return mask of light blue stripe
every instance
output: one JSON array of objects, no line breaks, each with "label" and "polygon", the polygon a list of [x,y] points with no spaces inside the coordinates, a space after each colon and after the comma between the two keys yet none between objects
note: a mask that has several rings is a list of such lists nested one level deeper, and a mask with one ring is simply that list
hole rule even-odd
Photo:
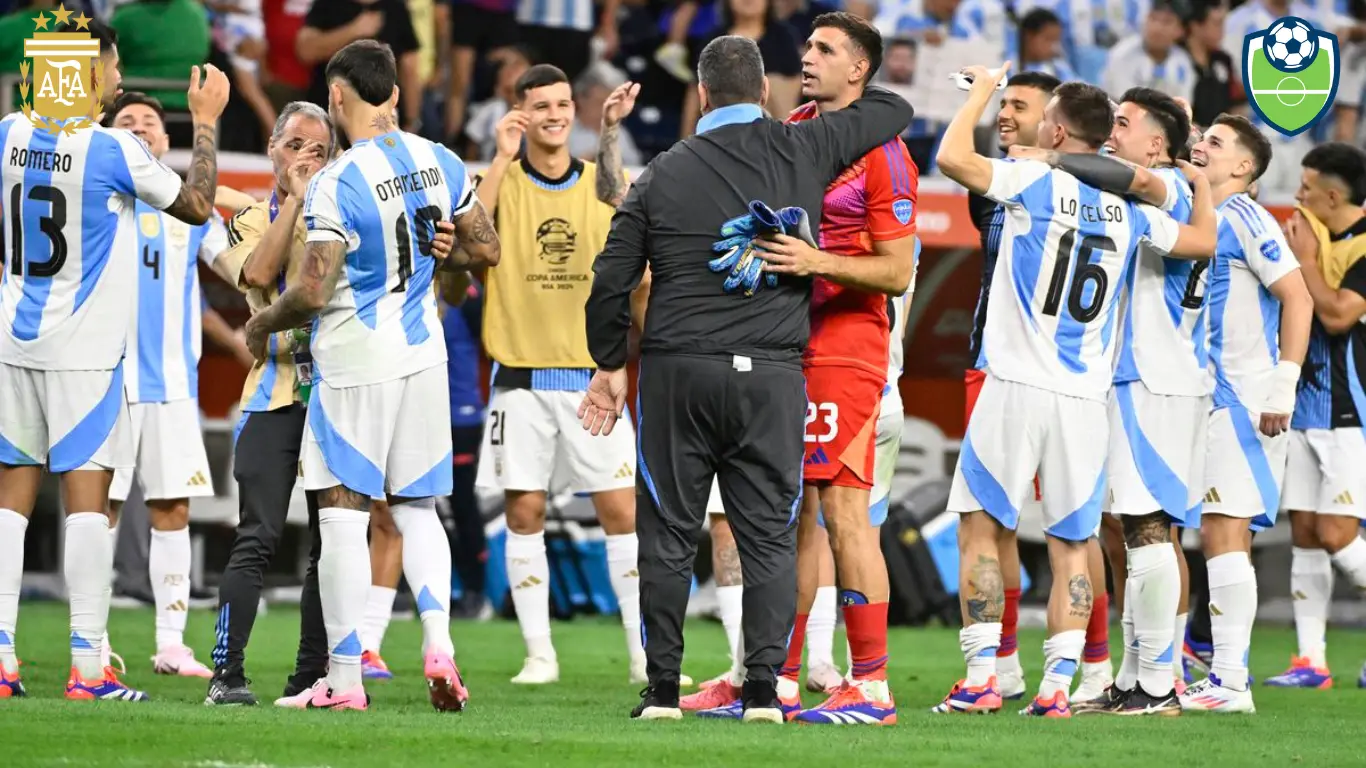
[{"label": "light blue stripe", "polygon": [[643,365],[639,365],[638,371],[636,408],[637,424],[637,451],[639,475],[645,484],[648,492],[657,509],[662,510],[657,490],[652,476],[647,465],[643,449],[643,410],[641,406],[640,389],[640,383],[643,379]]},{"label": "light blue stripe", "polygon": [[88,462],[110,436],[125,405],[123,366],[121,361],[112,373],[109,387],[104,396],[78,424],[52,447],[49,453],[49,469],[54,474],[76,470]]},{"label": "light blue stripe", "polygon": [[1102,511],[1102,502],[1106,485],[1106,474],[1103,467],[1098,473],[1091,495],[1078,508],[1058,522],[1046,529],[1046,534],[1055,538],[1076,542],[1084,541],[1093,536],[1100,523]]},{"label": "light blue stripe", "polygon": [[[404,192],[403,198],[409,229],[396,236],[408,238],[411,257],[411,274],[408,280],[401,313],[401,321],[407,343],[411,346],[417,346],[428,340],[431,334],[423,318],[429,302],[434,300],[430,291],[435,259],[422,253],[415,234],[418,227],[434,227],[434,223],[427,223],[419,220],[418,209],[435,204],[425,189],[415,192]],[[405,176],[417,173],[421,170],[408,149],[405,136],[399,133],[391,148],[386,141],[377,141],[372,145],[383,153],[396,177]]]},{"label": "light blue stripe", "polygon": [[22,451],[16,446],[0,434],[0,465],[18,466],[37,465],[41,463]]},{"label": "light blue stripe", "polygon": [[1143,432],[1136,411],[1133,398],[1133,387],[1138,385],[1125,383],[1115,386],[1113,393],[1120,410],[1122,424],[1134,462],[1144,486],[1167,514],[1179,522],[1183,519],[1188,497],[1187,487],[1171,469]]},{"label": "light blue stripe", "polygon": [[249,411],[244,411],[240,414],[239,419],[234,428],[232,444],[235,451],[239,439],[241,434],[244,429],[251,414]]},{"label": "light blue stripe", "polygon": [[318,387],[313,387],[308,410],[309,426],[318,442],[322,456],[329,471],[346,489],[375,498],[385,498],[385,479],[383,471],[372,461],[349,443],[334,427],[325,413],[320,400]]},{"label": "light blue stripe", "polygon": [[353,294],[357,317],[367,328],[376,329],[379,300],[386,294],[388,252],[390,245],[386,240],[383,223],[378,212],[378,206],[360,169],[353,161],[340,174],[337,191],[337,199],[344,223],[351,227],[362,245],[348,254],[345,261],[348,282]]},{"label": "light blue stripe", "polygon": [[1014,288],[1021,307],[1036,331],[1040,331],[1037,321],[1034,317],[1032,304],[1041,265],[1044,257],[1043,249],[1055,211],[1053,197],[1052,173],[1046,173],[1017,196],[1031,216],[1030,230],[1013,238],[1011,242],[1011,262],[1008,266],[1014,278]]},{"label": "light blue stripe", "polygon": [[396,492],[395,496],[407,498],[422,498],[451,495],[453,487],[453,452],[449,452],[419,478],[409,485]]},{"label": "light blue stripe", "polygon": [[1004,488],[980,460],[975,451],[972,441],[971,428],[963,440],[959,469],[969,489],[977,500],[983,505],[984,511],[1009,530],[1014,530],[1018,527],[1019,511],[1013,504]]},{"label": "light blue stripe", "polygon": [[[82,192],[81,249],[82,274],[75,300],[75,307],[79,309],[92,293],[110,260],[119,223],[118,215],[110,211],[108,204],[111,192],[117,190],[130,190],[125,194],[132,195],[135,187],[118,141],[105,133],[92,133],[84,172]],[[103,158],[115,158],[107,162]]]},{"label": "light blue stripe", "polygon": [[[1359,419],[1366,420],[1366,396],[1355,360],[1355,345],[1358,334],[1349,334],[1345,356],[1345,361],[1349,394]],[[1366,421],[1364,421],[1363,431],[1366,432]]]},{"label": "light blue stripe", "polygon": [[531,373],[531,386],[532,390],[581,392],[587,389],[593,374],[593,369],[534,369]]},{"label": "light blue stripe", "polygon": [[[36,187],[51,187],[52,172],[26,166],[22,172],[22,182],[18,189],[22,196],[19,208],[21,213],[22,255],[11,253],[9,258],[22,258],[24,275],[21,297],[16,305],[12,328],[13,337],[22,341],[32,341],[38,338],[44,309],[49,298],[53,282],[57,277],[35,277],[31,273],[35,265],[49,262],[53,254],[53,242],[40,228],[40,220],[50,216],[53,211],[51,202],[32,198]],[[44,130],[33,130],[27,148],[31,156],[35,153],[52,152],[56,146],[56,137]],[[8,197],[0,202],[7,210],[13,203]],[[5,243],[7,249],[12,249],[12,243]]]},{"label": "light blue stripe", "polygon": [[[1080,374],[1088,371],[1088,367],[1083,359],[1083,347],[1085,343],[1086,326],[1073,317],[1070,305],[1078,268],[1083,258],[1088,260],[1097,254],[1103,261],[1105,253],[1081,248],[1087,236],[1105,236],[1105,223],[1091,217],[1079,216],[1079,225],[1072,253],[1067,255],[1059,254],[1060,258],[1072,257],[1057,316],[1056,344],[1060,363],[1069,371]],[[1098,189],[1078,183],[1078,200],[1081,210],[1101,211],[1101,195]],[[1098,285],[1095,281],[1086,281],[1080,299],[1081,305],[1088,306],[1094,301],[1103,301],[1103,297],[1096,296]]]},{"label": "light blue stripe", "polygon": [[266,360],[263,365],[262,375],[256,389],[244,410],[250,412],[261,412],[270,410],[270,404],[276,383],[277,371],[276,356],[278,352],[277,334],[271,334],[268,339],[268,352]]},{"label": "light blue stripe", "polygon": [[1264,513],[1253,518],[1252,524],[1266,528],[1274,527],[1279,507],[1280,488],[1258,435],[1252,414],[1239,404],[1228,408],[1231,421],[1240,446],[1261,496]]},{"label": "light blue stripe", "polygon": [[212,222],[208,222],[192,230],[189,246],[187,271],[183,299],[182,351],[187,379],[188,397],[198,398],[198,369],[199,357],[195,354],[193,332],[197,326],[202,328],[202,296],[199,289],[198,266],[198,255],[204,239]]},{"label": "light blue stripe", "polygon": [[1213,364],[1215,376],[1215,387],[1213,403],[1217,407],[1227,407],[1239,404],[1236,392],[1228,378],[1223,361],[1224,339],[1230,280],[1230,258],[1233,253],[1241,253],[1241,246],[1231,223],[1226,219],[1219,224],[1216,256],[1209,270],[1207,293],[1207,303],[1210,320],[1210,359]]},{"label": "light blue stripe", "polygon": [[[157,210],[139,200],[135,207],[135,218],[138,235],[137,250],[139,283],[138,288],[139,315],[137,340],[138,350],[138,401],[143,402],[164,402],[166,398],[164,363],[164,336],[166,329],[165,285],[166,265],[169,255],[166,249],[165,228],[166,222]],[[143,216],[153,216],[158,223],[155,236],[148,237],[142,225]],[[155,266],[147,266],[150,260]]]}]

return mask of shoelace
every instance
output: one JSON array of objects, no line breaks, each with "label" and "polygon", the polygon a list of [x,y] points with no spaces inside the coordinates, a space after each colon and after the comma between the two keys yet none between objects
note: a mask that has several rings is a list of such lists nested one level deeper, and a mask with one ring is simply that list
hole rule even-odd
[{"label": "shoelace", "polygon": [[846,704],[855,703],[862,697],[861,691],[855,686],[851,684],[847,680],[842,682],[841,686],[831,697],[821,704],[814,708],[818,710],[831,710],[836,709]]}]

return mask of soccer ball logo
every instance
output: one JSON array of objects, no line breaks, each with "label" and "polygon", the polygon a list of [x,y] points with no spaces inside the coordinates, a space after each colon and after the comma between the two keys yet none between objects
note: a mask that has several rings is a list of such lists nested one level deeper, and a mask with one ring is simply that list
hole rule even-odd
[{"label": "soccer ball logo", "polygon": [[1285,18],[1276,22],[1267,32],[1265,52],[1267,59],[1276,69],[1286,72],[1301,71],[1312,62],[1317,51],[1316,34],[1309,24],[1299,18]]}]

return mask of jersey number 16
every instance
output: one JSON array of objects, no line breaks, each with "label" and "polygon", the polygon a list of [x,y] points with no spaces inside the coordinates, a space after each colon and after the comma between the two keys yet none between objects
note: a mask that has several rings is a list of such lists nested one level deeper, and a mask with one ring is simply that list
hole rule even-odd
[{"label": "jersey number 16", "polygon": [[[1071,270],[1071,285],[1067,300],[1068,313],[1078,322],[1084,324],[1091,322],[1100,314],[1108,287],[1108,276],[1101,265],[1091,263],[1092,254],[1097,251],[1102,252],[1102,258],[1107,254],[1114,254],[1118,251],[1112,238],[1101,235],[1084,235],[1078,248],[1075,268]],[[1045,295],[1042,311],[1044,315],[1057,316],[1068,276],[1077,235],[1077,230],[1068,230],[1060,239],[1055,255],[1053,272]],[[1089,298],[1084,292],[1088,283],[1094,287]]]}]

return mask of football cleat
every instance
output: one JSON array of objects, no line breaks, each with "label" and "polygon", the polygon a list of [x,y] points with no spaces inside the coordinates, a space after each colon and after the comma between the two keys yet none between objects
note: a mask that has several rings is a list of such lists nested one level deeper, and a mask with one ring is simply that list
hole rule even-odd
[{"label": "football cleat", "polygon": [[699,684],[697,686],[699,690],[705,690],[705,689],[722,682],[729,682],[731,675],[730,671],[726,671],[716,677],[706,680]]},{"label": "football cleat", "polygon": [[103,679],[91,681],[82,677],[74,667],[71,670],[65,693],[67,700],[88,700],[142,702],[150,700],[146,693],[129,688],[119,680],[116,672],[110,665],[103,668]]},{"label": "football cleat", "polygon": [[1250,687],[1242,691],[1224,687],[1216,675],[1212,674],[1205,679],[1191,685],[1179,699],[1183,711],[1199,711],[1219,713],[1239,713],[1252,714],[1256,711]]},{"label": "football cleat", "polygon": [[1050,699],[1040,695],[1034,698],[1029,705],[1019,711],[1020,715],[1030,717],[1055,718],[1071,718],[1073,714],[1065,690],[1057,690]]},{"label": "football cleat", "polygon": [[1077,704],[1102,698],[1114,682],[1112,664],[1108,659],[1102,662],[1083,662],[1081,666],[1081,681],[1069,698],[1070,704]]},{"label": "football cleat", "polygon": [[210,683],[204,704],[208,706],[254,706],[259,703],[248,687],[249,682],[243,675],[240,669],[219,668]]},{"label": "football cleat", "polygon": [[1075,701],[1069,702],[1074,714],[1080,715],[1087,714],[1103,713],[1111,711],[1115,706],[1129,696],[1133,692],[1120,689],[1114,683],[1104,690],[1100,696],[1084,701]]},{"label": "football cleat", "polygon": [[1292,657],[1291,666],[1283,673],[1268,678],[1262,683],[1266,686],[1288,688],[1328,689],[1333,687],[1333,680],[1331,672],[1325,667],[1315,667],[1307,657]]},{"label": "football cleat", "polygon": [[182,676],[209,679],[213,677],[213,671],[195,659],[192,649],[182,645],[169,646],[160,650],[151,659],[156,674]]},{"label": "football cleat", "polygon": [[792,719],[796,722],[805,724],[866,725],[896,725],[897,711],[885,679],[845,681],[837,692],[815,708],[800,711]]},{"label": "football cleat", "polygon": [[450,655],[438,652],[429,652],[424,659],[424,672],[428,685],[430,699],[435,709],[442,712],[462,712],[470,698],[459,671]]},{"label": "football cleat", "polygon": [[1154,696],[1147,693],[1139,684],[1132,691],[1120,691],[1113,686],[1107,691],[1108,704],[1102,707],[1093,707],[1085,710],[1079,705],[1074,706],[1074,713],[1079,715],[1089,713],[1125,716],[1157,716],[1172,717],[1181,715],[1180,705],[1175,690],[1162,696]]},{"label": "football cleat", "polygon": [[629,716],[634,719],[653,720],[682,720],[682,712],[679,707],[678,684],[674,682],[664,682],[659,684],[648,686],[640,692],[641,700],[633,709]]},{"label": "football cleat", "polygon": [[[781,712],[782,720],[789,721],[802,709],[799,689],[794,681],[787,678],[780,678],[776,685],[777,709]],[[723,705],[697,711],[697,716],[706,719],[744,719],[745,713],[744,702],[738,696],[743,694],[743,688],[737,688],[737,698]],[[755,714],[751,712],[751,720],[758,719]],[[729,686],[729,680],[724,683]]]},{"label": "football cleat", "polygon": [[559,679],[559,668],[557,660],[538,657],[527,657],[524,662],[524,666],[517,676],[511,679],[511,683],[521,685],[538,685],[556,683]]},{"label": "football cleat", "polygon": [[361,663],[363,680],[392,680],[393,675],[380,655],[378,651],[367,651],[362,652]]},{"label": "football cleat", "polygon": [[112,650],[108,633],[106,632],[103,638],[101,649],[101,668],[113,666],[117,668],[119,674],[127,674],[126,665],[122,656]]},{"label": "football cleat", "polygon": [[738,700],[742,693],[741,687],[733,685],[728,678],[680,699],[679,706],[682,711],[702,711],[724,707]]},{"label": "football cleat", "polygon": [[833,665],[823,664],[808,669],[805,686],[808,691],[815,693],[822,693],[828,695],[832,695],[840,688],[844,681],[843,677]]},{"label": "football cleat", "polygon": [[26,692],[17,669],[12,672],[7,671],[3,663],[0,663],[0,698],[16,698],[26,696]]},{"label": "football cleat", "polygon": [[312,687],[292,697],[282,697],[274,702],[275,706],[283,708],[308,709],[355,710],[363,711],[368,709],[369,697],[364,691],[363,685],[359,685],[348,691],[339,693],[334,691],[325,677],[315,682]]},{"label": "football cleat", "polygon": [[965,679],[958,681],[940,704],[931,709],[931,713],[966,713],[981,714],[997,712],[1004,705],[996,677],[992,676],[983,686],[968,686]]},{"label": "football cleat", "polygon": [[1207,675],[1213,662],[1213,648],[1212,644],[1200,642],[1193,639],[1188,630],[1187,635],[1182,651],[1184,665],[1188,683],[1193,681],[1193,677],[1197,675]]}]

